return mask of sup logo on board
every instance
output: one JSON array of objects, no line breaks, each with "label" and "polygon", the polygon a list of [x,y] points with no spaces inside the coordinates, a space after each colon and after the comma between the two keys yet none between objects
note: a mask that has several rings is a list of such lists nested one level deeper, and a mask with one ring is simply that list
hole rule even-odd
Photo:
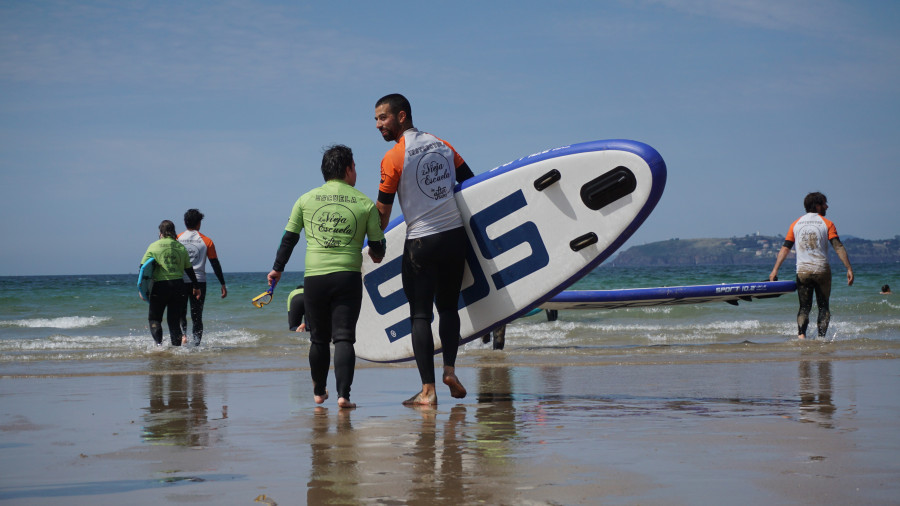
[{"label": "sup logo on board", "polygon": [[[458,309],[471,305],[487,297],[493,291],[500,290],[536,272],[549,264],[550,256],[536,224],[528,220],[496,237],[490,237],[486,230],[493,224],[513,214],[528,205],[523,191],[517,190],[475,214],[469,219],[469,228],[473,235],[478,252],[469,244],[467,248],[467,264],[473,280],[472,284],[461,291]],[[402,288],[383,296],[378,289],[401,275],[401,256],[384,263],[364,276],[364,286],[376,311],[383,316],[407,304]],[[495,259],[521,244],[527,244],[531,251],[529,255],[487,277],[477,258],[478,253],[485,259]],[[411,321],[406,317],[384,330],[391,343],[411,334]]]}]

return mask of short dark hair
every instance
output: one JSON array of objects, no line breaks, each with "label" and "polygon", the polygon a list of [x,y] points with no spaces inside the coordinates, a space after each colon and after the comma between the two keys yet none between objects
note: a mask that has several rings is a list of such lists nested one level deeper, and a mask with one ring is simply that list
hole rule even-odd
[{"label": "short dark hair", "polygon": [[881,289],[882,292],[889,292],[891,291],[889,286],[890,285],[886,284],[882,286]]},{"label": "short dark hair", "polygon": [[383,97],[377,101],[375,106],[376,108],[384,104],[388,104],[392,114],[397,114],[401,111],[405,111],[407,115],[408,120],[412,121],[411,106],[408,100],[403,95],[396,93],[390,94]]},{"label": "short dark hair", "polygon": [[347,168],[353,166],[353,157],[352,150],[347,146],[338,144],[326,147],[323,155],[321,169],[325,181],[329,181],[335,179],[342,179],[345,177]]},{"label": "short dark hair", "polygon": [[196,229],[201,223],[201,222],[205,216],[197,209],[190,209],[184,213],[184,222],[185,226],[189,229]]},{"label": "short dark hair", "polygon": [[827,203],[827,199],[825,195],[819,192],[812,192],[807,195],[804,200],[804,206],[807,213],[815,212],[817,205],[824,205]]},{"label": "short dark hair", "polygon": [[163,220],[159,226],[159,230],[160,234],[164,237],[176,238],[175,226],[173,222],[169,220]]}]

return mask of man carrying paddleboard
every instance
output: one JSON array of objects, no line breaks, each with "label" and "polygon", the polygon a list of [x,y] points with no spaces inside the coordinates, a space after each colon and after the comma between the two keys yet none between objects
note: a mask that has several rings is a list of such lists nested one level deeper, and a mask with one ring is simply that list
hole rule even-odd
[{"label": "man carrying paddleboard", "polygon": [[799,339],[805,340],[814,293],[818,309],[817,324],[819,338],[825,338],[830,319],[829,301],[832,277],[828,257],[829,241],[847,270],[847,285],[853,285],[854,274],[845,248],[840,240],[833,223],[824,217],[828,208],[827,199],[822,193],[814,192],[807,195],[804,200],[804,206],[807,213],[793,222],[789,228],[783,246],[779,252],[773,269],[769,277],[770,282],[775,280],[779,269],[793,246],[797,246],[796,258],[797,288],[800,306],[797,318]]},{"label": "man carrying paddleboard", "polygon": [[465,264],[467,237],[453,191],[455,184],[473,176],[471,169],[449,143],[413,127],[409,101],[401,94],[390,94],[378,100],[375,107],[376,128],[380,131],[385,141],[397,143],[385,155],[381,164],[381,179],[376,206],[381,217],[382,230],[388,226],[395,194],[398,198],[408,228],[402,260],[402,284],[410,306],[413,350],[423,387],[421,391],[402,404],[407,405],[436,405],[434,362],[434,345],[431,323],[433,319],[433,306],[437,306],[443,363],[443,382],[449,387],[452,398],[464,398],[467,392],[455,374],[455,365],[460,339],[460,321],[457,308]]},{"label": "man carrying paddleboard", "polygon": [[349,409],[357,407],[350,400],[350,391],[355,369],[355,355],[356,327],[362,302],[362,249],[364,241],[368,236],[369,255],[375,263],[380,263],[385,254],[384,235],[379,225],[379,217],[372,201],[355,188],[357,177],[352,151],[347,146],[337,145],[327,149],[323,156],[321,169],[325,184],[301,196],[295,203],[276,255],[272,270],[268,275],[270,285],[278,282],[301,233],[305,228],[306,250],[304,277],[304,301],[310,333],[309,360],[316,404],[322,404],[328,397],[326,387],[330,358],[330,343],[334,343],[334,370],[339,407]]}]

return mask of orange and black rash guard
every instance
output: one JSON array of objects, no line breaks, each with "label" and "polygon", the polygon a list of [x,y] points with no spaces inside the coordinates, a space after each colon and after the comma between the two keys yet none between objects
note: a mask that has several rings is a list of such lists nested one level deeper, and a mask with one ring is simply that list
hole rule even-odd
[{"label": "orange and black rash guard", "polygon": [[455,184],[471,177],[472,173],[462,158],[449,143],[430,134],[411,128],[403,133],[396,145],[387,152],[382,161],[378,201],[391,206],[395,194],[399,197],[401,208],[406,222],[408,239],[422,237],[464,226],[453,194]]},{"label": "orange and black rash guard", "polygon": [[[215,246],[213,242],[210,238],[196,230],[189,229],[178,235],[178,241],[184,245],[190,257],[193,268],[199,282],[202,283],[206,282],[206,261],[209,260],[213,268],[215,274],[221,285],[225,284],[223,273],[217,255]],[[188,277],[185,274],[183,281],[189,281]]]},{"label": "orange and black rash guard", "polygon": [[829,269],[828,255],[828,244],[830,240],[839,237],[835,226],[832,221],[816,213],[808,213],[796,220],[791,224],[785,238],[785,246],[790,248],[789,244],[796,244],[796,256],[797,272],[809,274],[822,273]]}]

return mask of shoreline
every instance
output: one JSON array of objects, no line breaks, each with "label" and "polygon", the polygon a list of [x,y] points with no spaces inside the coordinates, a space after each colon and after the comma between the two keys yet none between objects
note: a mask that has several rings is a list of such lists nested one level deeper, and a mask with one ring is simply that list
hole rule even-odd
[{"label": "shoreline", "polygon": [[[469,354],[458,358],[457,368],[534,367],[598,367],[621,366],[662,366],[722,364],[783,363],[789,362],[892,360],[900,359],[900,353],[884,350],[858,350],[845,355],[835,355],[828,351],[812,354],[801,351],[799,355],[783,354],[764,356],[743,352],[732,354],[741,356],[730,356],[706,352],[701,355],[678,355],[672,354],[650,355],[614,355],[607,359],[599,360],[589,355],[577,357],[570,355],[561,360],[555,356],[526,357],[504,353],[490,352],[475,355]],[[183,356],[164,356],[160,357],[148,357],[147,361],[156,359],[173,362],[168,366],[174,369],[151,370],[146,367],[146,362],[132,361],[110,361],[109,364],[132,366],[132,370],[117,371],[113,370],[99,370],[87,372],[60,372],[20,373],[0,372],[0,379],[57,378],[72,378],[102,376],[120,377],[125,376],[181,375],[196,374],[241,374],[309,371],[309,367],[305,365],[292,366],[209,368],[204,363],[202,368],[186,370],[180,368],[199,364],[190,361],[199,357]],[[379,369],[407,369],[416,367],[413,360],[394,363],[378,363],[357,359],[356,370]],[[299,351],[296,357],[281,359],[287,361],[303,362],[307,357]],[[440,354],[435,356],[435,366],[440,366]],[[97,361],[90,364],[102,366],[107,363]]]},{"label": "shoreline", "polygon": [[687,357],[674,363],[557,363],[546,357],[540,365],[495,356],[465,358],[456,371],[470,395],[457,401],[439,384],[439,405],[433,409],[408,409],[399,403],[419,387],[414,365],[358,365],[352,394],[357,410],[339,410],[333,397],[322,407],[314,405],[308,369],[299,367],[246,370],[160,370],[126,374],[2,377],[0,390],[0,500],[7,504],[157,504],[161,501],[201,504],[249,504],[261,496],[278,504],[425,502],[440,504],[490,503],[495,504],[665,504],[732,503],[892,504],[900,497],[900,418],[900,392],[890,387],[900,379],[900,362],[894,357],[833,357],[817,354],[752,361],[727,362]]}]

